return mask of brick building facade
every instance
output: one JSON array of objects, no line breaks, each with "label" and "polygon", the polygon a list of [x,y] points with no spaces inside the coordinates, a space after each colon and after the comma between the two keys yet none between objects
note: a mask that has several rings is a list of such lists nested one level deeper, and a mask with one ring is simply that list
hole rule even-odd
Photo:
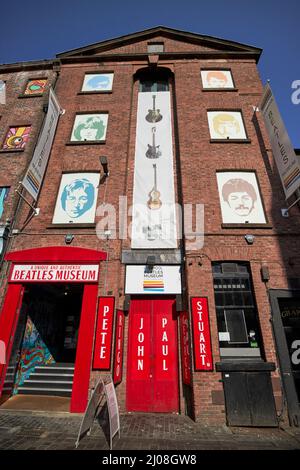
[{"label": "brick building facade", "polygon": [[[97,297],[114,298],[116,309],[124,312],[123,378],[116,388],[121,411],[179,412],[189,414],[202,422],[247,425],[277,425],[277,415],[297,426],[299,381],[296,374],[287,384],[280,372],[292,374],[280,311],[296,312],[299,284],[298,207],[292,208],[287,218],[281,214],[286,203],[261,114],[255,110],[260,102],[263,88],[257,69],[261,49],[229,41],[159,27],[60,54],[55,60],[33,64],[18,64],[0,67],[0,78],[6,81],[7,103],[0,106],[0,135],[2,146],[9,126],[32,126],[25,150],[1,150],[0,187],[11,187],[1,221],[13,219],[1,276],[2,316],[7,337],[15,335],[15,342],[8,347],[10,372],[20,379],[13,393],[41,393],[41,386],[30,384],[29,368],[18,365],[31,350],[25,352],[23,334],[31,328],[37,330],[42,359],[35,367],[75,364],[71,410],[83,412],[89,395],[99,377],[113,371],[115,363],[115,343],[102,343],[112,352],[108,370],[95,362],[97,335],[107,338],[97,321]],[[38,203],[39,213],[26,222],[30,208],[13,193],[30,160],[44,115],[43,106],[47,101],[47,90],[39,97],[19,98],[28,79],[47,78],[47,87],[52,85],[64,113],[60,116]],[[12,277],[11,266],[50,265],[100,266],[99,282],[34,283]],[[102,224],[105,204],[115,207],[117,223],[120,218],[120,196],[127,196],[127,206],[140,199],[147,184],[147,211],[153,215],[154,226],[147,226],[145,238],[136,241],[124,234],[124,224]],[[86,218],[79,207],[67,216],[63,200],[62,177],[68,188],[77,180],[94,179],[94,219]],[[156,221],[164,198],[183,207],[184,231],[182,239],[162,238],[154,231],[164,229]],[[59,327],[63,346],[46,342],[47,332],[36,299],[39,295],[49,319],[52,311],[64,310],[65,323]],[[101,135],[79,133],[91,127],[85,119],[105,123]],[[182,346],[183,312],[188,312],[188,349]],[[199,323],[192,299],[200,303],[209,326]],[[134,208],[133,217],[125,216],[128,227],[139,223]],[[204,214],[204,225],[196,225],[196,206],[202,204],[197,215]],[[191,206],[195,220],[190,228],[185,217]],[[108,80],[102,85],[87,82],[100,76]],[[149,117],[148,124],[140,118],[144,105]],[[69,315],[76,302],[83,306],[75,315]],[[6,400],[13,391],[9,385],[3,392]],[[8,370],[3,366],[1,381],[2,386]],[[117,326],[114,322],[112,338],[116,338]],[[62,322],[56,316],[52,328]],[[105,159],[108,164],[109,175],[105,175]],[[286,297],[290,305],[280,305]],[[23,314],[23,328],[18,329]],[[30,324],[30,307],[34,313]]]}]

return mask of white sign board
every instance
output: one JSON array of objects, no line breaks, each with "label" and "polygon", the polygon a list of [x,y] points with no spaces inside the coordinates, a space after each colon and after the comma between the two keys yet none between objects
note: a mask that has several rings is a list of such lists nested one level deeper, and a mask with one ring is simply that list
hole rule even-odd
[{"label": "white sign board", "polygon": [[130,265],[126,267],[126,277],[125,294],[181,294],[181,273],[180,266],[155,266],[151,267],[143,265]]},{"label": "white sign board", "polygon": [[37,144],[31,161],[22,182],[22,186],[27,190],[32,197],[36,200],[38,196],[47,165],[56,129],[59,117],[62,111],[55,94],[53,90],[50,87],[48,109],[44,125]]},{"label": "white sign board", "polygon": [[120,438],[120,428],[119,411],[118,406],[115,389],[112,379],[109,383],[105,384],[105,393],[106,397],[109,416],[110,434],[110,449],[112,449],[112,440],[114,436],[118,433]]},{"label": "white sign board", "polygon": [[177,248],[176,208],[175,203],[173,148],[170,92],[166,91],[156,92],[140,92],[138,96],[137,121],[135,156],[133,196],[132,229],[132,237],[131,244],[132,248]]},{"label": "white sign board", "polygon": [[87,282],[97,282],[99,274],[99,265],[53,265],[49,264],[45,265],[39,265],[29,264],[27,265],[14,265],[11,274],[10,282],[15,282]]},{"label": "white sign board", "polygon": [[269,84],[267,83],[265,87],[260,107],[268,133],[271,143],[273,153],[277,168],[279,173],[286,198],[287,199],[300,187],[300,159],[295,153],[284,124],[279,111],[271,89]]}]

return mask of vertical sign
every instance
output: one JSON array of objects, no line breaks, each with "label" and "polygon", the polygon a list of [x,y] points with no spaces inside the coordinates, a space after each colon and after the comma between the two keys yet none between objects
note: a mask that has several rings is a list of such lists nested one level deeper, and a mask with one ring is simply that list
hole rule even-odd
[{"label": "vertical sign", "polygon": [[265,87],[260,107],[268,133],[270,139],[276,165],[280,176],[286,199],[290,197],[300,186],[300,159],[295,153],[279,111],[276,102],[269,84],[267,83]]},{"label": "vertical sign", "polygon": [[132,351],[131,370],[132,380],[149,380],[150,374],[150,350],[151,346],[150,337],[150,315],[146,313],[138,313],[133,316],[132,321],[131,331]]},{"label": "vertical sign", "polygon": [[161,91],[159,92],[139,92],[138,97],[134,176],[133,196],[132,232],[131,248],[176,248],[177,246],[174,178],[173,145],[171,111],[171,96],[169,91]]},{"label": "vertical sign", "polygon": [[93,362],[93,369],[110,370],[111,358],[112,334],[113,327],[114,305],[115,301],[114,297],[100,297],[98,303],[98,314],[95,338],[95,342]]},{"label": "vertical sign", "polygon": [[183,379],[183,383],[187,385],[191,385],[191,371],[190,366],[191,362],[190,359],[189,336],[189,323],[188,312],[181,312],[179,319],[180,333],[181,351],[182,373]]},{"label": "vertical sign", "polygon": [[6,102],[6,85],[5,81],[1,80],[0,81],[0,104],[4,104],[5,106]]},{"label": "vertical sign", "polygon": [[178,364],[177,363],[178,359],[177,350],[177,337],[176,332],[177,326],[172,317],[172,310],[165,307],[163,299],[160,301],[156,301],[154,314],[153,317],[153,336],[155,340],[152,346],[154,351],[154,359],[153,363],[154,367],[154,376],[156,382],[170,382],[172,377],[176,377]]},{"label": "vertical sign", "polygon": [[211,343],[209,319],[208,306],[208,302],[206,297],[192,297],[191,302],[193,332],[194,350],[195,370],[198,371],[212,371],[213,369]]},{"label": "vertical sign", "polygon": [[120,383],[122,380],[123,358],[123,352],[124,330],[124,325],[125,319],[123,310],[116,310],[116,320],[115,341],[114,360],[113,379],[113,383],[116,384]]},{"label": "vertical sign", "polygon": [[31,161],[22,182],[22,186],[27,190],[34,200],[37,200],[46,169],[53,142],[56,129],[59,117],[63,112],[60,106],[54,91],[50,87],[48,109],[43,128],[40,135]]}]

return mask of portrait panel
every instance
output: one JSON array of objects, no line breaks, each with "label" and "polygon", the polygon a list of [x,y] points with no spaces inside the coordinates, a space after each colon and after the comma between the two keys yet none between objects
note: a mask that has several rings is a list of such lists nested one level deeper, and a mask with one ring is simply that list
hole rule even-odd
[{"label": "portrait panel", "polygon": [[227,70],[201,70],[201,76],[203,87],[204,89],[208,89],[212,88],[213,89],[217,88],[228,89],[233,89],[234,87],[231,71]]},{"label": "portrait panel", "polygon": [[229,111],[226,110],[222,111],[208,111],[208,120],[211,139],[247,139],[246,131],[245,130],[241,112],[237,111]]},{"label": "portrait panel", "polygon": [[266,220],[257,181],[256,174],[253,172],[241,172],[235,171],[233,172],[218,172],[217,177],[218,187],[223,223],[266,223]]},{"label": "portrait panel", "polygon": [[3,149],[8,150],[12,150],[21,149],[25,148],[25,146],[29,138],[30,131],[31,127],[29,126],[22,126],[18,127],[10,127],[5,138],[3,146]]},{"label": "portrait panel", "polygon": [[75,118],[71,138],[71,142],[98,141],[105,141],[106,135],[108,118],[108,114],[78,114]]},{"label": "portrait panel", "polygon": [[69,173],[62,175],[61,181],[56,203],[53,219],[52,223],[56,224],[89,223],[94,223],[97,200],[98,187],[99,183],[100,175],[99,173]]},{"label": "portrait panel", "polygon": [[114,73],[105,73],[89,74],[89,73],[85,75],[83,84],[82,89],[81,91],[86,92],[92,92],[99,91],[97,92],[106,91],[110,91],[112,90]]},{"label": "portrait panel", "polygon": [[26,88],[24,92],[24,95],[31,95],[40,94],[44,93],[47,82],[47,79],[31,79],[33,80],[29,80],[26,86]]},{"label": "portrait panel", "polygon": [[2,216],[4,211],[4,207],[5,201],[8,195],[9,189],[9,187],[0,187],[0,220]]}]

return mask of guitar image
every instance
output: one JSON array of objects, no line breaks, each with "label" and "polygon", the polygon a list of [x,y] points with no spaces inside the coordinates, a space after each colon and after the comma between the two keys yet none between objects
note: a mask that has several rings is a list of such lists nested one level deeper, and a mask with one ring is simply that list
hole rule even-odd
[{"label": "guitar image", "polygon": [[147,205],[149,209],[154,210],[160,209],[160,208],[162,205],[162,203],[159,198],[160,197],[160,193],[157,189],[157,181],[156,168],[156,164],[153,164],[154,174],[154,186],[150,192],[149,195],[149,200],[147,201]]},{"label": "guitar image", "polygon": [[152,145],[149,145],[148,143],[148,149],[146,153],[146,157],[150,159],[153,159],[158,158],[161,156],[161,152],[159,149],[159,145],[155,145],[155,135],[156,129],[154,126],[152,129]]},{"label": "guitar image", "polygon": [[153,109],[149,109],[148,112],[147,116],[145,118],[148,122],[153,123],[155,123],[161,121],[163,116],[160,114],[160,110],[159,109],[155,109],[155,102],[156,96],[154,95],[152,96],[153,100]]}]

